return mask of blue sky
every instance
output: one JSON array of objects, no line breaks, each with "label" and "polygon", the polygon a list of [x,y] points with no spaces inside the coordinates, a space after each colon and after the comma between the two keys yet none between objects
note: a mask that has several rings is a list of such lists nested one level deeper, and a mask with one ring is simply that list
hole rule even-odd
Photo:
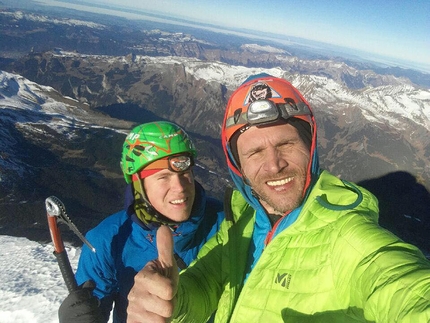
[{"label": "blue sky", "polygon": [[332,0],[328,1],[306,0],[259,0],[138,0],[93,0],[94,3],[112,4],[166,14],[172,16],[185,18],[198,22],[212,23],[226,27],[237,27],[298,37],[338,45],[408,61],[416,62],[430,66],[430,0],[386,0],[382,1],[374,0]]}]

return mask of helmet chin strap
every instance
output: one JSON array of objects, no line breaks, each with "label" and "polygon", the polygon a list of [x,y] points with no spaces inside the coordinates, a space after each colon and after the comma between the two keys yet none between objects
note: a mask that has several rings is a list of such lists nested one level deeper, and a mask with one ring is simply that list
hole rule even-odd
[{"label": "helmet chin strap", "polygon": [[[243,183],[248,186],[250,187],[251,193],[252,195],[260,201],[263,200],[259,194],[254,190],[249,180],[244,174],[242,168],[240,171]],[[260,203],[261,205],[261,202]]]},{"label": "helmet chin strap", "polygon": [[138,193],[140,193],[140,197],[145,203],[148,209],[150,209],[155,210],[151,203],[149,201],[146,195],[145,188],[144,190],[143,184],[143,180],[139,178],[138,181],[138,183],[140,190]]},{"label": "helmet chin strap", "polygon": [[135,201],[133,206],[137,217],[145,224],[152,224],[156,223],[161,225],[165,225],[172,226],[177,224],[176,222],[169,219],[157,211],[150,202],[146,195],[145,190],[143,186],[143,180],[139,178],[138,181],[134,181],[133,183],[137,183],[139,189],[136,189],[133,184],[133,193]]}]

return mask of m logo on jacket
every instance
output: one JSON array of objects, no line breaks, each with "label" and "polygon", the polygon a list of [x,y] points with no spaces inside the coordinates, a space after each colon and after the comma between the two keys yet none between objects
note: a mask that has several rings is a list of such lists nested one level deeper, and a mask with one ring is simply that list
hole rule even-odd
[{"label": "m logo on jacket", "polygon": [[291,274],[287,273],[278,273],[275,279],[275,284],[279,284],[283,287],[287,289],[289,289],[289,287],[291,279]]}]

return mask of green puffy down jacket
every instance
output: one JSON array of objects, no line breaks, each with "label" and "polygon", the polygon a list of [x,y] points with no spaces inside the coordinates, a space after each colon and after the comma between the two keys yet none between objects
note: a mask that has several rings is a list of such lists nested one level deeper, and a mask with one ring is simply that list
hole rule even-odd
[{"label": "green puffy down jacket", "polygon": [[430,323],[430,263],[417,248],[404,242],[377,224],[378,211],[377,200],[369,191],[339,179],[324,171],[313,189],[296,222],[280,233],[269,243],[244,284],[245,265],[254,224],[255,212],[245,201],[238,191],[233,192],[231,203],[234,221],[224,221],[220,230],[201,250],[197,260],[188,269],[181,273],[177,297],[176,317],[178,322],[205,322],[213,311],[217,310],[215,322],[282,322],[307,323],[322,322],[326,323],[345,322],[392,322]]}]

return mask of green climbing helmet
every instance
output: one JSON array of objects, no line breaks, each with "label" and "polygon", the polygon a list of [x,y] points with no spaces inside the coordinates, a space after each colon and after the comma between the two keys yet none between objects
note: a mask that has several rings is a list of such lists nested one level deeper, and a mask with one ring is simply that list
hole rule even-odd
[{"label": "green climbing helmet", "polygon": [[132,175],[138,172],[151,163],[165,157],[182,153],[189,153],[193,159],[196,155],[196,151],[195,147],[187,133],[180,127],[173,123],[165,121],[158,121],[156,122],[151,122],[140,125],[131,130],[124,142],[121,160],[121,166],[125,179],[128,184],[132,182]]}]

